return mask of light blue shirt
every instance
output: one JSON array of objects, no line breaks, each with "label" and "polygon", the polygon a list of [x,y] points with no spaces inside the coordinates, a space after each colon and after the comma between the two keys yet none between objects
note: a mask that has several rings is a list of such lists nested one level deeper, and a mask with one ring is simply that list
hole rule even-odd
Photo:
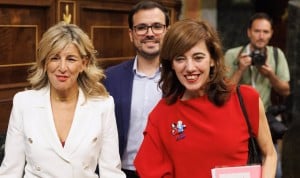
[{"label": "light blue shirt", "polygon": [[161,74],[160,70],[158,68],[153,76],[147,76],[141,72],[137,71],[137,58],[135,58],[133,69],[134,75],[132,94],[131,107],[131,111],[128,135],[128,140],[122,160],[122,169],[135,170],[133,163],[136,156],[138,150],[142,142],[144,137],[143,132],[147,123],[148,118],[148,114],[151,112],[154,107],[162,97],[162,92],[158,86],[158,82],[160,78]]}]

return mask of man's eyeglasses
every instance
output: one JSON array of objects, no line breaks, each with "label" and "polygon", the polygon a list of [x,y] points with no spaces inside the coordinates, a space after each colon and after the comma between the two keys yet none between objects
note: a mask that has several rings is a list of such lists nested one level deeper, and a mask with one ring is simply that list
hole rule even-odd
[{"label": "man's eyeglasses", "polygon": [[134,26],[133,27],[135,31],[136,34],[139,35],[144,35],[148,33],[148,29],[151,28],[151,29],[153,33],[153,34],[157,35],[162,34],[165,30],[166,25],[164,25],[159,23],[155,23],[151,25],[149,25],[149,26],[145,24],[141,24]]}]

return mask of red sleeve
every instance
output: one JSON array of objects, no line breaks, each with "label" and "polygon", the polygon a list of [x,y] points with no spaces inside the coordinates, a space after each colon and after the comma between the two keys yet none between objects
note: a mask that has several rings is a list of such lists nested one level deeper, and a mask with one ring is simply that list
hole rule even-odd
[{"label": "red sleeve", "polygon": [[241,85],[241,93],[243,97],[244,102],[246,107],[247,113],[250,120],[250,123],[253,131],[255,135],[255,137],[257,137],[259,125],[259,94],[253,87],[246,85]]},{"label": "red sleeve", "polygon": [[141,178],[171,178],[173,177],[172,170],[172,166],[167,153],[161,141],[159,134],[158,127],[154,124],[158,122],[153,122],[151,119],[151,114],[150,116],[144,134],[144,139],[135,159],[134,163],[138,173]]}]

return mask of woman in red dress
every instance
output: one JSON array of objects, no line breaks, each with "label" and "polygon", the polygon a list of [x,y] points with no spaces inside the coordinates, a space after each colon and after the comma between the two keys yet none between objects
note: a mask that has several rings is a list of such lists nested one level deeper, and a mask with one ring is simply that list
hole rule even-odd
[{"label": "woman in red dress", "polygon": [[[164,96],[151,113],[144,134],[144,140],[135,160],[135,165],[141,178],[212,178],[211,169],[217,167],[246,165],[248,157],[248,141],[249,135],[247,125],[241,109],[235,87],[225,78],[226,66],[225,68],[221,43],[217,33],[207,22],[187,19],[176,23],[169,29],[164,38],[160,56],[162,67],[162,77],[159,84]],[[262,178],[274,178],[275,174],[277,157],[272,141],[263,105],[258,93],[249,86],[240,86],[249,117],[250,123],[262,153]]]}]

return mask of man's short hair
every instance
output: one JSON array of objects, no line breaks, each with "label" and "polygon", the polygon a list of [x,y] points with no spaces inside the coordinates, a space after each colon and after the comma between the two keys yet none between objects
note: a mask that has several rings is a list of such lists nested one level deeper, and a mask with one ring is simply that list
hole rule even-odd
[{"label": "man's short hair", "polygon": [[250,17],[248,25],[248,29],[249,29],[251,28],[254,21],[258,19],[264,19],[270,22],[272,29],[273,27],[273,21],[271,17],[266,13],[262,12],[257,12],[259,13],[256,13],[252,16]]},{"label": "man's short hair", "polygon": [[168,27],[170,22],[169,21],[169,14],[168,10],[164,6],[159,3],[154,1],[144,0],[142,1],[141,1],[135,5],[133,7],[130,11],[128,15],[128,24],[130,29],[134,28],[133,27],[133,18],[134,14],[135,14],[140,10],[147,10],[157,8],[161,10],[164,13],[165,17],[165,22],[166,27]]}]

